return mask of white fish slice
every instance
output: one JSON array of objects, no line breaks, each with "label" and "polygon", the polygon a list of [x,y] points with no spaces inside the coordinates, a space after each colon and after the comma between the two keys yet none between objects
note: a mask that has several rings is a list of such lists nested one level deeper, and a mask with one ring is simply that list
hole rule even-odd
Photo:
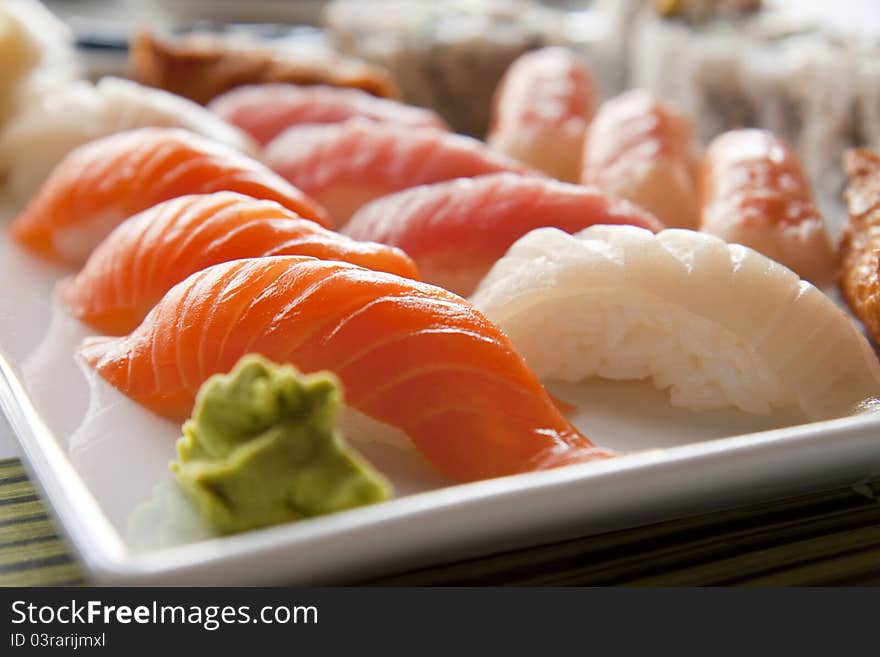
[{"label": "white fish slice", "polygon": [[880,393],[880,364],[870,345],[851,318],[828,297],[788,269],[750,249],[696,231],[672,229],[655,234],[631,226],[594,226],[572,236],[550,227],[533,231],[517,241],[482,281],[472,299],[474,305],[502,327],[539,377],[575,381],[594,376],[616,379],[650,378],[658,388],[669,389],[672,405],[703,409],[733,406],[752,413],[769,413],[773,407],[798,406],[812,421],[851,414],[859,403]]},{"label": "white fish slice", "polygon": [[209,111],[193,102],[162,90],[150,88],[129,80],[107,77],[95,84],[79,81],[42,96],[27,107],[8,123],[0,135],[0,181],[5,175],[8,194],[14,201],[24,202],[36,191],[54,167],[72,149],[86,142],[115,133],[142,127],[177,127],[189,130],[248,154],[255,154],[258,149],[250,138]]}]

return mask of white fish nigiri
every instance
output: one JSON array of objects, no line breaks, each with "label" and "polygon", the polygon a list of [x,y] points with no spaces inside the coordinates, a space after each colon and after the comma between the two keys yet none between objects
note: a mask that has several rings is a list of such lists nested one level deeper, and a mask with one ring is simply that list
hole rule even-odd
[{"label": "white fish nigiri", "polygon": [[700,410],[733,406],[748,412],[763,414],[775,407],[796,406],[813,421],[850,414],[857,403],[880,393],[880,362],[850,317],[819,290],[788,269],[753,250],[692,230],[670,229],[656,233],[630,226],[594,226],[572,236],[553,228],[536,229],[517,241],[483,280],[471,302],[505,331],[538,377],[575,381],[594,376],[612,379],[650,379],[658,389],[669,389],[672,404]]},{"label": "white fish nigiri", "polygon": [[150,88],[131,81],[117,78],[104,78],[95,85],[84,81],[69,84],[46,94],[9,122],[0,135],[0,179],[5,178],[9,193],[14,200],[24,202],[34,193],[64,156],[76,147],[104,136],[142,127],[180,127],[249,154],[256,152],[256,146],[246,134],[225,122],[208,110],[188,100],[162,90]]}]

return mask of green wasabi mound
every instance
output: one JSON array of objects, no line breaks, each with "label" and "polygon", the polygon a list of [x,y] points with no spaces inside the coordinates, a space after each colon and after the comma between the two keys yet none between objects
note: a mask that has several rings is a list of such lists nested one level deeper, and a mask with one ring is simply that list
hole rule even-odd
[{"label": "green wasabi mound", "polygon": [[213,376],[201,386],[191,418],[183,426],[183,437],[177,441],[177,460],[170,465],[179,483],[209,521],[224,534],[320,515],[387,500],[392,492],[389,482],[347,444],[336,424],[342,401],[341,384],[329,371],[304,376],[292,366],[274,364],[259,356],[252,355],[243,357],[229,374]]}]

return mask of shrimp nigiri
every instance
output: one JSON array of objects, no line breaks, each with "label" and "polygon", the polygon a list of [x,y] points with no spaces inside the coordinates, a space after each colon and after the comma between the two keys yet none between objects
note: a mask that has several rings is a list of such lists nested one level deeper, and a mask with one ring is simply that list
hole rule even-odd
[{"label": "shrimp nigiri", "polygon": [[843,229],[840,247],[842,260],[841,265],[840,287],[849,306],[861,321],[876,344],[880,344],[880,154],[866,148],[849,150],[844,157],[844,168],[848,177],[848,184],[845,194],[848,210],[848,219]]},{"label": "shrimp nigiri", "polygon": [[186,194],[220,191],[235,191],[257,198],[274,200],[304,218],[329,226],[329,218],[323,208],[260,163],[220,144],[180,129],[168,128],[143,128],[106,137],[76,148],[59,163],[38,193],[12,223],[11,234],[17,241],[47,258],[72,264],[82,264],[100,241],[125,219],[160,202]]},{"label": "shrimp nigiri", "polygon": [[405,126],[446,129],[445,122],[433,111],[374,96],[362,90],[322,86],[302,86],[281,83],[277,84],[248,85],[236,88],[214,99],[208,106],[217,115],[246,132],[263,146],[289,127],[305,124],[322,124],[342,122],[356,117]]},{"label": "shrimp nigiri", "polygon": [[491,129],[487,141],[489,146],[561,180],[575,182],[578,178],[585,134],[594,113],[597,100],[594,77],[586,63],[571,51],[560,47],[548,47],[525,53],[512,63],[505,74],[495,94]]},{"label": "shrimp nigiri", "polygon": [[299,255],[349,262],[368,268],[418,279],[414,263],[399,249],[374,243],[358,242],[303,219],[275,202],[257,200],[232,192],[218,192],[210,195],[188,195],[161,203],[123,222],[95,250],[81,271],[62,285],[61,296],[76,317],[105,333],[120,334],[132,331],[170,288],[191,274],[212,265],[236,259],[278,255]]},{"label": "shrimp nigiri", "polygon": [[811,189],[797,156],[784,140],[767,131],[755,129],[742,129],[727,132],[715,138],[706,151],[703,164],[701,182],[702,207],[701,230],[752,248],[790,268],[803,277],[818,285],[832,283],[836,271],[837,257],[826,230],[824,221],[813,200]]},{"label": "shrimp nigiri", "polygon": [[552,180],[501,173],[416,187],[378,199],[361,208],[346,226],[345,233],[355,238],[375,241],[399,247],[415,260],[425,281],[464,295],[470,294],[479,281],[516,240],[535,228],[552,226],[572,233],[595,224],[632,224],[656,231],[664,228],[660,222],[641,208],[627,201],[610,197],[595,189]]},{"label": "shrimp nigiri", "polygon": [[79,354],[106,380],[136,401],[169,418],[182,419],[190,412],[199,386],[212,374],[228,371],[245,353],[258,353],[276,362],[293,364],[305,373],[325,369],[334,372],[344,384],[347,402],[362,413],[403,430],[435,467],[450,477],[465,480],[487,478],[609,456],[609,452],[594,446],[567,421],[503,333],[466,301],[440,288],[344,263],[293,256],[280,256],[225,262],[197,272],[170,290],[134,332],[122,338],[100,337],[85,340]]},{"label": "shrimp nigiri", "polygon": [[643,90],[633,90],[603,103],[587,131],[581,171],[581,183],[594,185],[607,192],[630,200],[645,208],[670,227],[696,228],[699,222],[699,203],[695,177],[697,163],[692,143],[692,128],[687,118]]},{"label": "shrimp nigiri", "polygon": [[282,133],[267,146],[266,163],[290,182],[319,201],[328,209],[338,225],[343,225],[357,208],[371,200],[405,188],[451,179],[505,171],[538,174],[513,159],[490,150],[478,140],[434,129],[405,128],[355,119],[339,124],[294,127]]}]

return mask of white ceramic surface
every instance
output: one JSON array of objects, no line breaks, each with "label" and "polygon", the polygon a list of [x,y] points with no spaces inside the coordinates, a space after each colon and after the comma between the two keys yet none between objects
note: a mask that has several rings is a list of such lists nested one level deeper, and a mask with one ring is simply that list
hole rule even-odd
[{"label": "white ceramic surface", "polygon": [[667,518],[671,516],[859,480],[880,472],[880,416],[868,415],[808,425],[796,412],[757,417],[734,411],[696,413],[668,406],[665,395],[646,384],[591,381],[578,385],[550,384],[555,395],[577,405],[574,421],[594,441],[632,454],[612,460],[464,485],[452,485],[439,476],[410,447],[371,442],[369,434],[348,436],[395,483],[397,498],[384,504],[230,537],[213,537],[178,492],[167,468],[179,428],[148,413],[93,376],[74,359],[74,348],[87,331],[52,300],[54,284],[66,273],[24,253],[4,237],[0,239],[0,399],[32,471],[94,582],[117,584],[262,584],[338,582],[513,547]]},{"label": "white ceramic surface", "polygon": [[21,458],[21,451],[16,437],[5,416],[0,413],[0,459],[17,458]]}]

